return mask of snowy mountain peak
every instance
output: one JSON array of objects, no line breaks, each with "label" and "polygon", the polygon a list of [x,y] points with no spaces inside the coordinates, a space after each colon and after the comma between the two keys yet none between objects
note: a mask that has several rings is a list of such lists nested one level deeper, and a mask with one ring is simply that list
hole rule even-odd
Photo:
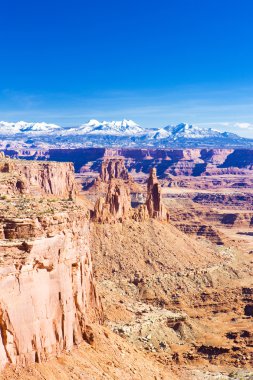
[{"label": "snowy mountain peak", "polygon": [[24,125],[21,129],[22,132],[50,132],[55,131],[61,129],[61,127],[55,124],[48,124],[44,122],[40,122],[42,123],[28,123],[25,127]]},{"label": "snowy mountain peak", "polygon": [[219,136],[223,133],[211,128],[203,128],[198,126],[185,123],[181,123],[175,126],[171,125],[166,126],[164,129],[168,134],[168,136],[174,137],[174,139],[179,138],[205,138]]},{"label": "snowy mountain peak", "polygon": [[0,121],[0,136],[2,141],[12,140],[15,141],[32,141],[33,144],[49,143],[53,146],[117,146],[165,148],[170,146],[185,147],[193,147],[214,146],[219,147],[230,146],[253,146],[253,141],[228,132],[222,132],[215,129],[202,127],[185,123],[181,123],[177,125],[168,125],[162,128],[153,128],[147,129],[143,128],[132,120],[124,119],[120,121],[100,121],[92,119],[87,122],[79,126],[64,128],[58,125],[44,122],[36,122],[34,123],[22,121],[12,123],[11,122]]},{"label": "snowy mountain peak", "polygon": [[95,119],[91,119],[90,121],[83,125],[96,126],[100,125],[100,122],[99,121]]},{"label": "snowy mountain peak", "polygon": [[1,135],[5,134],[9,135],[21,133],[28,133],[28,132],[32,134],[34,133],[41,134],[45,134],[54,132],[61,129],[62,128],[58,125],[54,124],[50,124],[43,122],[39,122],[33,123],[22,121],[16,122],[9,122],[1,121],[0,124],[0,133]]},{"label": "snowy mountain peak", "polygon": [[72,128],[67,131],[70,133],[84,134],[101,135],[132,135],[140,133],[145,130],[136,123],[134,121],[125,119],[121,121],[109,121],[111,122],[105,121],[100,122],[95,119],[91,119],[91,120],[77,128]]}]

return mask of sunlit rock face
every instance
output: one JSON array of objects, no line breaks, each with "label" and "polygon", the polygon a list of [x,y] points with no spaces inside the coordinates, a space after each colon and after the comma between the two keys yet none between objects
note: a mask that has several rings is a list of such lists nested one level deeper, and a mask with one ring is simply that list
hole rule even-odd
[{"label": "sunlit rock face", "polygon": [[[74,181],[72,184],[73,170],[71,164],[58,165],[55,163],[44,165],[36,163],[27,164],[9,160],[7,171],[0,171],[1,194],[0,213],[0,367],[4,368],[6,364],[25,365],[34,362],[40,362],[71,348],[85,339],[89,323],[102,321],[103,317],[102,308],[95,287],[90,249],[90,225],[88,209],[78,206],[68,193],[74,189]],[[25,193],[11,186],[21,178],[26,180]],[[28,189],[32,189],[41,184],[41,192],[27,193]],[[61,176],[61,181],[56,185]]]},{"label": "sunlit rock face", "polygon": [[102,163],[101,168],[100,177],[103,182],[107,182],[111,180],[112,179],[121,179],[127,181],[131,178],[125,166],[124,161],[123,159],[105,159]]},{"label": "sunlit rock face", "polygon": [[74,197],[76,193],[76,189],[73,163],[40,162],[36,161],[29,161],[13,160],[0,156],[0,171],[2,179],[0,183],[0,189],[1,193],[14,194],[12,193],[38,197],[43,195],[50,196],[50,195],[65,198],[70,198]]},{"label": "sunlit rock face", "polygon": [[147,186],[147,198],[146,203],[148,211],[150,218],[153,218],[161,220],[168,220],[169,216],[168,212],[166,208],[163,204],[162,199],[161,189],[158,181],[155,168],[150,169],[150,175],[148,179]]},{"label": "sunlit rock face", "polygon": [[114,179],[109,182],[108,190],[105,198],[101,197],[96,201],[94,212],[92,219],[99,222],[104,222],[121,221],[130,217],[131,215],[131,201],[129,188],[125,184],[123,181]]}]

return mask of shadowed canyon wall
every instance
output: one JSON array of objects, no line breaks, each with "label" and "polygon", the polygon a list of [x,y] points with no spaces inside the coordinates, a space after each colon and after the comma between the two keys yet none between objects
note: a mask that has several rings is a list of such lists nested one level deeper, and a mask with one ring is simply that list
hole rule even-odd
[{"label": "shadowed canyon wall", "polygon": [[88,168],[94,171],[99,171],[101,166],[101,161],[104,157],[111,158],[118,156],[124,158],[127,169],[148,174],[152,167],[156,167],[158,177],[163,178],[170,174],[175,176],[180,175],[191,176],[196,176],[218,174],[244,174],[253,169],[253,151],[250,149],[141,149],[85,148],[79,148],[77,149],[49,149],[44,151],[28,150],[24,151],[6,150],[4,152],[12,157],[15,157],[42,160],[69,161],[73,162],[75,167],[75,172],[82,172],[82,167]]}]

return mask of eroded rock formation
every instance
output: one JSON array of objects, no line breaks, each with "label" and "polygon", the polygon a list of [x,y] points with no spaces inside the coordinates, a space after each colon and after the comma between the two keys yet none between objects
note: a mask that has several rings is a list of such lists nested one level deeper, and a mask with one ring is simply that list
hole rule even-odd
[{"label": "eroded rock formation", "polygon": [[[68,350],[86,338],[89,324],[95,321],[100,323],[103,318],[102,308],[94,284],[89,241],[90,235],[88,210],[69,199],[62,199],[64,195],[68,197],[73,185],[72,181],[73,175],[72,165],[68,164],[59,165],[55,163],[40,164],[36,163],[27,164],[20,162],[8,161],[8,172],[0,172],[0,183],[7,185],[1,187],[0,218],[0,363],[1,370],[7,364],[22,365],[42,361],[59,354],[64,350]],[[9,179],[18,180],[19,176],[26,179],[26,190],[41,186],[41,193],[35,192],[33,197],[15,189],[11,192],[11,186],[7,187]],[[3,197],[3,189],[8,190]],[[56,196],[52,201],[50,195]],[[45,195],[39,198],[41,194]]]},{"label": "eroded rock formation", "polygon": [[102,163],[101,167],[100,176],[101,181],[105,182],[109,182],[112,179],[121,179],[125,181],[129,181],[130,180],[130,176],[127,169],[126,168],[124,163],[124,159],[116,158],[114,159],[105,159]]},{"label": "eroded rock formation", "polygon": [[161,220],[167,220],[169,219],[169,215],[167,210],[165,206],[162,201],[162,197],[161,190],[157,177],[155,168],[150,169],[150,175],[147,184],[147,197],[146,204],[150,218],[153,218]]},{"label": "eroded rock formation", "polygon": [[121,221],[128,218],[130,216],[131,206],[130,192],[128,187],[122,181],[114,179],[110,181],[106,198],[100,197],[97,201],[94,209],[93,220],[100,222]]},{"label": "eroded rock formation", "polygon": [[131,207],[130,188],[123,179],[111,179],[108,184],[108,189],[106,197],[101,197],[96,201],[93,215],[92,216],[93,221],[102,222],[121,221],[131,218],[137,221],[142,221],[151,218],[169,221],[169,215],[166,207],[162,201],[161,189],[156,174],[156,169],[153,168],[150,172],[150,176],[147,185],[147,199],[145,204],[141,205],[134,209]]},{"label": "eroded rock formation", "polygon": [[17,193],[26,194],[30,196],[34,196],[49,195],[66,198],[71,198],[75,195],[76,191],[74,172],[72,163],[41,162],[37,161],[29,161],[13,160],[0,157],[0,173],[6,173],[1,176],[0,188],[0,192],[10,194]]},{"label": "eroded rock formation", "polygon": [[41,361],[58,354],[65,349],[70,349],[84,339],[87,325],[93,321],[102,319],[99,300],[96,294],[93,279],[91,259],[89,248],[89,224],[87,218],[73,211],[69,216],[65,214],[42,218],[31,222],[36,222],[42,234],[31,241],[25,240],[26,236],[11,234],[16,243],[7,243],[5,239],[0,242],[1,248],[0,285],[1,289],[0,302],[0,361],[2,368],[6,363],[23,364]]}]

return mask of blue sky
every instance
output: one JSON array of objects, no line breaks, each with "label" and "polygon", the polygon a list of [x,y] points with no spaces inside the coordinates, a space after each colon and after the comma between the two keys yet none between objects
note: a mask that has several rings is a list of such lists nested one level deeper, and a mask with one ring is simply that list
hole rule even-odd
[{"label": "blue sky", "polygon": [[131,118],[143,126],[156,127],[173,123],[186,122],[233,131],[253,138],[253,0],[247,0],[106,0],[53,0],[10,0],[0,2],[1,21],[0,26],[0,119],[8,121],[22,120],[55,122],[64,125],[76,125],[93,118],[110,120],[114,119]]}]

